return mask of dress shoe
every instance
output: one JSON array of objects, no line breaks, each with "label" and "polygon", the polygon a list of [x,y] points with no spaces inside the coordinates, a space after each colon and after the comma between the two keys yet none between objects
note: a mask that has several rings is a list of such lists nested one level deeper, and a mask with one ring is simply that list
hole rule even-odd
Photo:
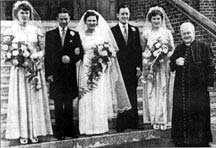
[{"label": "dress shoe", "polygon": [[160,124],[160,129],[162,130],[166,130],[167,128],[168,127],[164,124]]},{"label": "dress shoe", "polygon": [[153,124],[153,129],[159,130],[158,129],[160,128],[160,125],[158,124]]},{"label": "dress shoe", "polygon": [[122,128],[117,128],[117,132],[123,132],[125,130]]},{"label": "dress shoe", "polygon": [[65,140],[65,136],[61,135],[62,136],[57,136],[55,137],[59,140]]},{"label": "dress shoe", "polygon": [[31,139],[32,143],[38,143],[38,138],[37,137],[33,137],[35,138]]},{"label": "dress shoe", "polygon": [[21,144],[27,144],[28,143],[28,139],[26,138],[21,138],[19,139]]}]

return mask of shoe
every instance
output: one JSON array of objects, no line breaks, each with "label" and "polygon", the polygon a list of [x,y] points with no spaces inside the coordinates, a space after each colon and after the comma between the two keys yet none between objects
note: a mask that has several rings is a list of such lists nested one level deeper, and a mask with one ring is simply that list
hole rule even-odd
[{"label": "shoe", "polygon": [[166,130],[167,128],[168,127],[164,124],[161,124],[160,127],[161,130]]},{"label": "shoe", "polygon": [[36,137],[32,139],[31,138],[32,143],[38,143],[38,138]]},{"label": "shoe", "polygon": [[56,138],[59,140],[65,140],[65,136],[57,136]]},{"label": "shoe", "polygon": [[158,130],[160,128],[159,124],[153,124],[153,129]]},{"label": "shoe", "polygon": [[117,132],[123,132],[124,130],[125,129],[119,128],[117,128]]},{"label": "shoe", "polygon": [[26,138],[21,138],[19,139],[21,144],[27,144],[28,143],[28,139]]}]

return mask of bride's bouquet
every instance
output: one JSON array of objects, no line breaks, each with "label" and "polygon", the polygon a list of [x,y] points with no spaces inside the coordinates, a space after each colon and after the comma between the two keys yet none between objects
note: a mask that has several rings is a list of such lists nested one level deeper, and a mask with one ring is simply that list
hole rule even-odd
[{"label": "bride's bouquet", "polygon": [[87,83],[89,90],[91,90],[97,86],[97,82],[100,78],[102,73],[104,73],[107,69],[108,67],[111,63],[110,59],[112,55],[112,52],[108,49],[110,49],[110,46],[108,42],[104,42],[104,43],[96,45],[93,49],[93,56],[90,61],[89,69],[88,74],[88,78]]},{"label": "bride's bouquet", "polygon": [[143,73],[141,77],[142,82],[145,83],[147,79],[148,80],[152,80],[153,78],[153,73],[158,70],[159,67],[162,62],[167,59],[168,56],[167,56],[169,52],[170,52],[172,48],[171,45],[170,40],[166,39],[163,39],[160,37],[156,39],[156,40],[153,44],[151,48],[148,45],[147,48],[142,54],[143,58]]},{"label": "bride's bouquet", "polygon": [[31,55],[32,53],[28,46],[29,45],[25,42],[16,42],[6,41],[3,40],[1,43],[1,47],[4,53],[4,60],[5,62],[9,62],[16,67],[24,68],[25,72],[25,76],[32,85],[32,86],[35,90],[39,90],[41,87],[41,86],[37,77],[39,69],[40,71],[41,69],[40,59],[31,59]]},{"label": "bride's bouquet", "polygon": [[87,82],[87,88],[80,88],[80,94],[81,96],[86,93],[96,88],[97,84],[97,83],[100,79],[102,74],[106,72],[108,68],[111,64],[111,57],[114,56],[112,52],[110,50],[110,46],[109,42],[104,42],[100,44],[98,44],[94,47],[93,48],[93,52],[92,56],[88,65]]}]

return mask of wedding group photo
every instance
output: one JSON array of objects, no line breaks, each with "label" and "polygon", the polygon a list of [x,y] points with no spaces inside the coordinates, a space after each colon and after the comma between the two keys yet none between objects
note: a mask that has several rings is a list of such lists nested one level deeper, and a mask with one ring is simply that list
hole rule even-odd
[{"label": "wedding group photo", "polygon": [[216,4],[215,0],[106,0],[0,0],[0,16],[1,72],[0,127],[1,135],[0,147],[7,148],[91,148],[95,147],[108,148],[134,148],[157,147],[216,147]]}]

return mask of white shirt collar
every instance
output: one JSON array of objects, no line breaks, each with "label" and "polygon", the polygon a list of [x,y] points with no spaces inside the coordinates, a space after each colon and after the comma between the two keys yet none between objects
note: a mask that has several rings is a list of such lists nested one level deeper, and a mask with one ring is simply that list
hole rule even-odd
[{"label": "white shirt collar", "polygon": [[123,26],[125,26],[128,32],[128,24],[123,25],[123,24],[119,22],[119,25],[122,32],[123,32],[123,28],[124,30]]},{"label": "white shirt collar", "polygon": [[[60,35],[61,36],[62,36],[62,32],[63,28],[60,26],[58,26],[59,31]],[[67,31],[68,27],[67,25],[65,28],[65,33]]]}]

